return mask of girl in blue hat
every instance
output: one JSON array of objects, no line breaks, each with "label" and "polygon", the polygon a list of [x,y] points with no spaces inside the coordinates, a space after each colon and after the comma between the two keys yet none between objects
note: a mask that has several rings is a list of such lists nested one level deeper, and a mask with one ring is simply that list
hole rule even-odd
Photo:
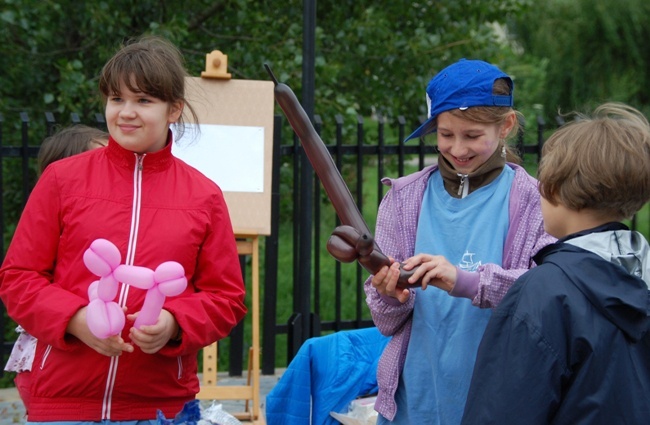
[{"label": "girl in blue hat", "polygon": [[[426,89],[429,119],[406,140],[436,133],[439,155],[437,164],[402,178],[382,180],[390,189],[380,204],[374,238],[383,252],[395,260],[390,267],[385,267],[365,282],[367,302],[376,325],[382,333],[392,337],[380,360],[377,373],[379,392],[375,407],[379,414],[378,424],[459,424],[461,419],[479,343],[491,313],[517,278],[534,265],[532,258],[541,248],[554,241],[543,229],[537,181],[518,165],[519,159],[507,146],[506,140],[515,135],[518,127],[518,114],[513,108],[513,80],[495,66],[479,60],[460,60],[435,75]],[[407,270],[416,269],[410,281],[422,280],[422,287],[402,288],[397,286],[400,266]]]}]

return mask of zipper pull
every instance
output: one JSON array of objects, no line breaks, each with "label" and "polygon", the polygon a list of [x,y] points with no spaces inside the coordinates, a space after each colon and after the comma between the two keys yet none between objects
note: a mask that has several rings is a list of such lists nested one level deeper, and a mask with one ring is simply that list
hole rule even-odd
[{"label": "zipper pull", "polygon": [[464,186],[466,182],[468,175],[466,174],[457,173],[457,176],[460,177],[460,183],[457,195],[460,196],[463,192]]},{"label": "zipper pull", "polygon": [[138,155],[137,158],[137,166],[139,171],[142,171],[143,169],[143,161],[146,154],[142,154],[144,155]]}]

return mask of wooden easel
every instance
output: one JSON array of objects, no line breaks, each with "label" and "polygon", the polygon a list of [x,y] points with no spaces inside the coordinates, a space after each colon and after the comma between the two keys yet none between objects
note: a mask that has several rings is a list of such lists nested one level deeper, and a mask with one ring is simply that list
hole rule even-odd
[{"label": "wooden easel", "polygon": [[234,386],[230,385],[217,386],[217,342],[203,349],[203,377],[200,391],[195,398],[202,400],[246,400],[246,407],[244,412],[228,412],[246,424],[258,424],[262,425],[266,423],[260,412],[260,368],[259,361],[260,357],[259,334],[259,237],[255,234],[237,234],[237,247],[239,255],[251,255],[252,260],[251,281],[252,327],[252,345],[249,351],[249,360],[247,385]]},{"label": "wooden easel", "polygon": [[[274,86],[272,81],[235,80],[228,71],[227,55],[216,50],[206,55],[206,67],[200,78],[186,77],[186,95],[196,111],[199,124],[210,126],[222,126],[230,128],[246,128],[263,129],[263,164],[255,165],[264,171],[262,190],[238,190],[232,188],[223,192],[229,211],[239,255],[250,255],[252,259],[251,280],[251,305],[248,310],[252,312],[252,345],[249,351],[248,376],[245,385],[217,385],[218,363],[217,342],[203,349],[203,374],[200,391],[195,398],[202,400],[245,400],[244,412],[228,412],[244,423],[266,425],[260,411],[260,393],[259,270],[259,236],[270,234],[271,179],[273,138]],[[212,139],[213,144],[189,144],[194,149],[199,149],[201,159],[216,155],[229,154],[215,149],[233,149],[232,145],[223,145],[224,140]],[[209,177],[215,164],[193,163],[190,157],[182,157],[182,151],[171,151]],[[215,180],[221,186],[227,182]],[[187,117],[190,124],[193,117]]]}]

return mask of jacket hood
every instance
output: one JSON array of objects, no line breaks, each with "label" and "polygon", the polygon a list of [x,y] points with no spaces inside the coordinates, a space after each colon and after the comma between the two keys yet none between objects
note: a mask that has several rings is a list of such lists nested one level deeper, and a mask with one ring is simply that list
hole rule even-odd
[{"label": "jacket hood", "polygon": [[549,246],[539,252],[535,262],[554,263],[563,269],[570,280],[607,319],[614,324],[632,340],[637,341],[650,330],[650,247],[642,235],[628,230],[623,224],[611,223],[595,229],[566,237],[555,244]]}]

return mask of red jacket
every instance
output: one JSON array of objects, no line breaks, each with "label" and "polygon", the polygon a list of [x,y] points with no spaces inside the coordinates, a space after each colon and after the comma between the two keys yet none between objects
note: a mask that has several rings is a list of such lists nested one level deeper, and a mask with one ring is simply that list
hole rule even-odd
[{"label": "red jacket", "polygon": [[[10,316],[38,339],[32,374],[30,421],[66,421],[133,420],[155,419],[157,408],[167,417],[173,417],[198,392],[197,355],[200,349],[226,336],[247,312],[244,303],[245,291],[232,226],[221,190],[209,179],[171,154],[171,142],[161,151],[140,156],[124,149],[111,139],[107,148],[94,150],[56,162],[46,169],[29,198],[0,271],[0,296]],[[115,357],[102,356],[65,331],[68,322],[77,311],[88,304],[88,285],[98,279],[83,264],[83,254],[94,239],[106,238],[119,248],[123,263],[154,269],[164,261],[176,261],[184,265],[189,287],[180,295],[166,298],[164,308],[174,315],[183,332],[181,345],[168,345],[155,354],[145,354],[136,345],[134,352]],[[133,313],[141,309],[146,291],[122,284],[115,300]],[[133,323],[127,323],[121,336],[128,341],[128,332]]]}]

